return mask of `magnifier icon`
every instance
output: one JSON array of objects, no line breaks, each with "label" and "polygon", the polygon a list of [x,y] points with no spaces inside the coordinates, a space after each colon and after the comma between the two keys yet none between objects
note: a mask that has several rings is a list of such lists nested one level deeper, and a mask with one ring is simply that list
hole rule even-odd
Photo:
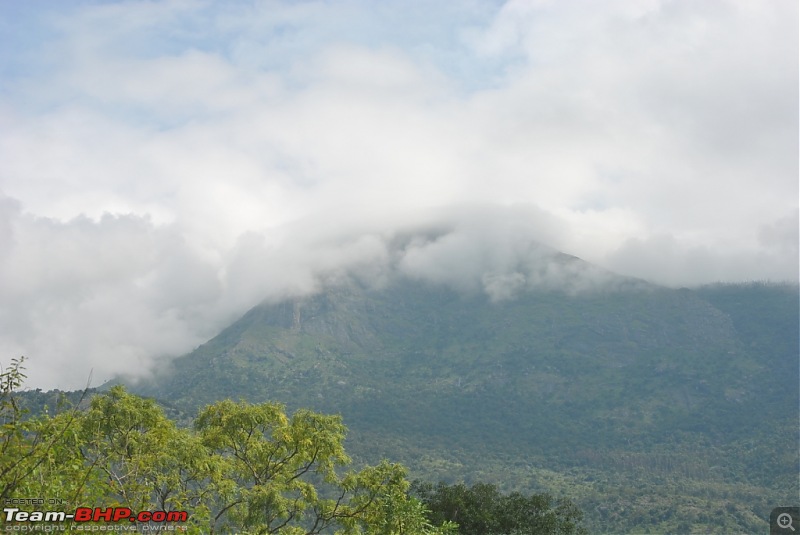
[{"label": "magnifier icon", "polygon": [[795,530],[793,526],[793,521],[792,516],[788,513],[782,513],[777,517],[776,521],[778,526],[783,529],[789,528],[793,533]]}]

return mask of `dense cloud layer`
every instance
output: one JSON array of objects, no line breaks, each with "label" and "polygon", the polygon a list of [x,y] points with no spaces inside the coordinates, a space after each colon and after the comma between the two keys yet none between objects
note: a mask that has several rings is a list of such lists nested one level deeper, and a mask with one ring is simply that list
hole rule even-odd
[{"label": "dense cloud layer", "polygon": [[258,301],[314,291],[327,278],[347,270],[375,283],[398,272],[502,299],[532,287],[559,284],[573,292],[603,281],[602,269],[576,275],[547,260],[549,246],[617,272],[675,286],[723,280],[798,280],[798,103],[797,6],[795,2],[534,1],[386,4],[367,2],[182,2],[8,3],[0,7],[0,31],[13,53],[0,60],[0,357],[29,356],[32,385],[77,387],[95,370],[95,384],[119,372],[144,375],[159,358],[190,350]]}]

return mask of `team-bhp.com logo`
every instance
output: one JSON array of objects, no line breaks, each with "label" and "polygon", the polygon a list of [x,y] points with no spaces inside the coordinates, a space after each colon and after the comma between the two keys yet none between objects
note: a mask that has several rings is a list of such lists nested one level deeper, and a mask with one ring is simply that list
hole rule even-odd
[{"label": "team-bhp.com logo", "polygon": [[[130,508],[124,507],[95,508],[85,507],[77,507],[74,513],[68,513],[61,511],[24,511],[14,507],[3,507],[5,531],[53,531],[49,530],[36,529],[40,523],[44,525],[71,521],[70,530],[87,531],[170,531],[182,530],[176,523],[185,523],[188,519],[188,513],[184,511],[151,511],[133,512]],[[107,529],[99,529],[98,523],[127,523],[136,524],[130,525],[130,529],[115,529],[111,526],[102,526]]]}]

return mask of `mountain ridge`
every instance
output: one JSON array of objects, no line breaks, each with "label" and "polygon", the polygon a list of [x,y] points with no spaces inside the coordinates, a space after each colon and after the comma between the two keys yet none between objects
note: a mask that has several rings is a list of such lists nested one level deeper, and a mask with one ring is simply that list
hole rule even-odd
[{"label": "mountain ridge", "polygon": [[[787,373],[797,366],[797,340],[790,325],[797,316],[797,289],[751,285],[697,289],[672,289],[605,273],[605,284],[536,285],[499,299],[482,289],[461,290],[442,284],[399,276],[380,287],[342,278],[314,295],[256,306],[210,341],[173,362],[174,371],[132,388],[187,410],[226,397],[251,401],[278,400],[292,409],[303,407],[342,415],[350,430],[351,452],[369,462],[386,457],[406,463],[419,478],[451,480],[489,480],[509,489],[544,491],[575,497],[596,530],[624,531],[642,525],[675,532],[680,514],[666,515],[670,507],[694,518],[694,527],[714,525],[693,513],[698,499],[711,508],[733,503],[731,521],[720,524],[729,531],[761,529],[770,501],[797,495],[797,482],[786,473],[785,463],[797,466],[796,443],[791,441],[797,415],[797,387]],[[590,273],[596,268],[566,255],[557,261],[578,266],[572,273]],[[637,520],[609,516],[615,507],[637,511]],[[624,498],[636,487],[650,500]],[[752,444],[763,436],[780,437],[771,445]],[[748,489],[759,488],[757,500]]]}]

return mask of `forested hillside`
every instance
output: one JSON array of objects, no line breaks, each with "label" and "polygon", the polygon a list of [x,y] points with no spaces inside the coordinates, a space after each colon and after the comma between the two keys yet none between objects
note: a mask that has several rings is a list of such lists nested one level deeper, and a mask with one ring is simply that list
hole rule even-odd
[{"label": "forested hillside", "polygon": [[702,530],[715,533],[764,531],[771,507],[797,499],[798,287],[750,283],[675,290],[617,277],[611,283],[584,291],[538,289],[499,300],[405,279],[381,288],[365,287],[348,280],[311,297],[256,307],[214,339],[178,360],[155,380],[133,388],[186,411],[218,399],[279,400],[293,409],[303,407],[342,415],[350,430],[348,449],[365,463],[388,457],[408,465],[413,476],[428,481],[496,483],[502,490],[545,491],[574,499],[584,511],[591,531],[684,532]]}]

